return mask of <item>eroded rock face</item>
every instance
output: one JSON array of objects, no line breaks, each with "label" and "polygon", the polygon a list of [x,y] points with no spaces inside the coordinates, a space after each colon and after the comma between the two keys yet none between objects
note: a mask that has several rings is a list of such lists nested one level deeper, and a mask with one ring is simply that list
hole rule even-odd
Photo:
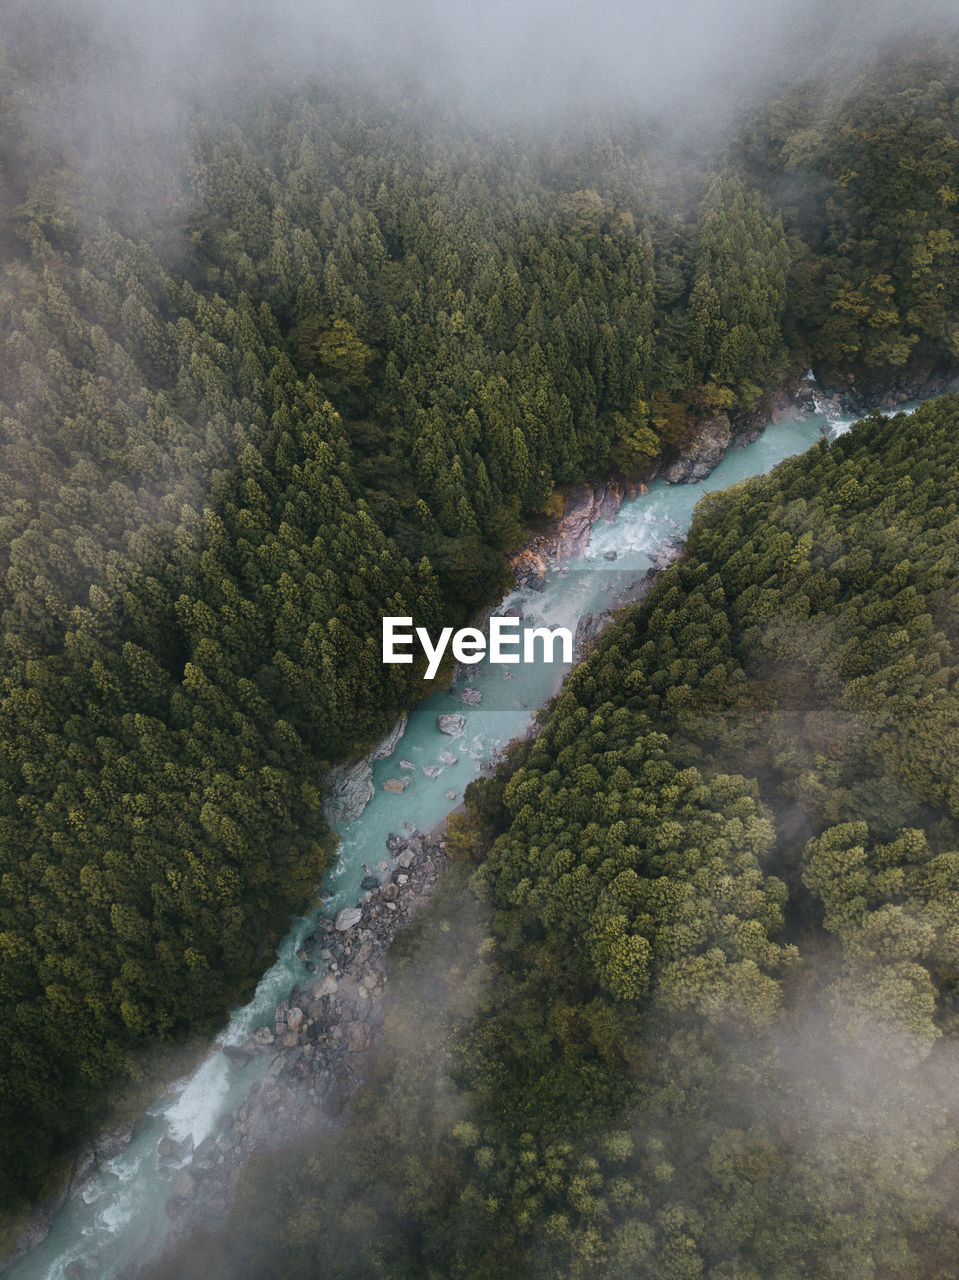
[{"label": "eroded rock face", "polygon": [[324,807],[327,820],[334,828],[340,822],[354,820],[362,814],[375,792],[373,781],[373,763],[392,755],[406,728],[406,717],[402,716],[385,736],[379,740],[367,757],[334,765],[323,777],[323,781],[328,790],[328,796]]},{"label": "eroded rock face", "polygon": [[563,559],[581,556],[585,553],[589,540],[590,526],[601,519],[609,522],[613,520],[621,507],[624,496],[635,496],[635,486],[625,485],[620,481],[614,479],[591,486],[585,484],[576,486],[567,497],[563,513],[557,523],[555,534],[556,548],[556,558]]},{"label": "eroded rock face", "polygon": [[663,478],[670,483],[686,483],[699,480],[707,476],[723,457],[732,439],[732,426],[726,413],[721,413],[701,424],[695,436],[678,459],[663,471]]},{"label": "eroded rock face", "polygon": [[360,816],[373,796],[372,765],[367,757],[333,766],[324,777],[324,781],[331,790],[325,806],[327,819],[333,825],[345,820],[352,820]]},{"label": "eroded rock face", "polygon": [[[550,532],[536,535],[510,561],[519,587],[534,591],[543,590],[547,569],[558,561],[582,555],[588,545],[591,525],[601,519],[612,522],[625,499],[635,498],[642,488],[639,484],[614,478],[591,485],[583,483],[573,487],[566,496],[562,515],[553,522]],[[503,616],[522,617],[521,612],[513,607],[504,611]]]},{"label": "eroded rock face", "polygon": [[374,762],[387,758],[393,754],[397,744],[404,734],[407,724],[407,718],[404,714],[396,723],[376,744],[370,754],[369,759]]}]

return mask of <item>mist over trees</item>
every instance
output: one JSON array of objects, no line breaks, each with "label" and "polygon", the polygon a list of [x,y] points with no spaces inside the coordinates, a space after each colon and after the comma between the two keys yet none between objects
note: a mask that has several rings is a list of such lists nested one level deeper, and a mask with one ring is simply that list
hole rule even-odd
[{"label": "mist over trees", "polygon": [[[813,360],[824,378],[896,380],[955,366],[959,267],[952,227],[958,182],[955,46],[921,41],[871,63],[848,83],[802,84],[755,104],[731,142],[682,150],[670,124],[613,112],[541,132],[428,109],[412,90],[399,102],[339,78],[250,76],[238,98],[200,78],[193,99],[140,96],[130,119],[95,88],[117,49],[76,10],[41,28],[21,6],[5,26],[0,117],[0,342],[0,610],[2,614],[0,798],[0,1125],[4,1131],[0,1199],[15,1207],[52,1184],[57,1159],[97,1121],[109,1082],[138,1076],[142,1047],[211,1026],[267,965],[291,911],[305,906],[333,851],[318,780],[328,761],[366,747],[419,692],[422,671],[379,663],[380,617],[410,614],[431,630],[494,598],[504,584],[505,556],[566,483],[616,470],[637,477],[687,443],[704,415],[763,411],[763,395]],[[772,1001],[788,949],[775,939],[784,896],[758,869],[772,835],[750,786],[686,772],[701,760],[659,740],[624,768],[646,769],[670,812],[674,770],[724,853],[705,867],[690,909],[721,950],[728,927],[706,910],[719,876],[743,877],[745,946],[727,957],[759,1008]],[[839,923],[852,911],[829,879],[829,857],[897,858],[900,825],[924,826],[923,805],[943,806],[950,784],[914,743],[892,807],[865,796],[844,805],[845,775],[820,781],[836,811],[808,873]],[[597,872],[586,955],[610,1004],[642,1000],[666,953],[638,933]],[[626,1101],[616,1082],[600,1076],[581,1089],[584,1121]],[[571,1011],[571,1041],[629,1037],[600,1002],[592,1031]],[[671,680],[702,638],[694,626],[648,681]],[[868,943],[837,922],[835,933],[852,958]],[[801,771],[782,785],[816,789]]]}]

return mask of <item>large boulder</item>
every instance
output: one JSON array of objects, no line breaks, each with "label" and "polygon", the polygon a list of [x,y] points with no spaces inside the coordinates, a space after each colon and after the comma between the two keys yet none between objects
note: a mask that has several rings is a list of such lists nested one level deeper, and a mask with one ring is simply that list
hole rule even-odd
[{"label": "large boulder", "polygon": [[466,719],[464,715],[455,714],[442,714],[438,716],[438,727],[440,731],[451,736],[459,736],[463,731],[466,724]]},{"label": "large boulder", "polygon": [[326,997],[335,995],[338,987],[337,979],[331,973],[326,973],[321,980],[314,985],[313,990],[314,999],[318,1000]]},{"label": "large boulder", "polygon": [[362,912],[360,908],[356,907],[345,907],[337,915],[335,921],[335,927],[338,932],[347,932],[362,920]]}]

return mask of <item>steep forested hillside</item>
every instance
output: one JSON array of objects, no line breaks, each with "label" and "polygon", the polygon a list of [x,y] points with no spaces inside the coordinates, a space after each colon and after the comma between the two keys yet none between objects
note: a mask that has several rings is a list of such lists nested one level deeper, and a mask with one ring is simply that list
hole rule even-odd
[{"label": "steep forested hillside", "polygon": [[956,786],[959,644],[959,397],[945,397],[909,417],[871,418],[845,437],[709,499],[695,517],[687,554],[573,672],[536,738],[500,777],[470,787],[470,816],[453,841],[460,858],[424,924],[395,957],[390,1056],[359,1100],[350,1129],[312,1148],[251,1165],[228,1233],[192,1243],[156,1276],[367,1276],[751,1278],[952,1276],[956,1255],[956,1052],[959,795]]},{"label": "steep forested hillside", "polygon": [[[703,414],[756,409],[763,392],[816,352],[842,373],[858,371],[861,352],[848,333],[832,345],[830,324],[861,306],[848,290],[899,235],[905,210],[914,209],[910,271],[893,275],[891,302],[862,323],[885,336],[865,363],[891,378],[911,354],[944,368],[953,362],[955,249],[945,223],[959,179],[955,119],[956,63],[941,52],[942,89],[924,91],[926,63],[904,60],[892,95],[882,66],[808,123],[810,93],[773,105],[740,148],[671,170],[658,134],[651,173],[643,127],[594,122],[567,136],[507,136],[323,83],[281,90],[252,78],[239,105],[206,100],[186,106],[184,132],[155,151],[133,131],[111,166],[93,164],[63,88],[78,65],[95,79],[98,54],[79,17],[55,28],[24,27],[4,48],[0,126],[0,359],[0,612],[2,616],[0,779],[0,1199],[10,1203],[40,1190],[52,1159],[93,1122],[107,1081],[136,1069],[136,1048],[211,1023],[263,968],[292,908],[305,904],[332,851],[318,781],[327,761],[366,745],[420,690],[421,670],[380,665],[379,617],[409,613],[430,629],[495,595],[526,522],[556,505],[556,485],[610,469],[638,476],[685,441]],[[784,209],[777,179],[811,128],[803,163],[834,178]],[[880,152],[897,194],[884,202],[850,174]],[[595,940],[612,975],[619,943]]]}]

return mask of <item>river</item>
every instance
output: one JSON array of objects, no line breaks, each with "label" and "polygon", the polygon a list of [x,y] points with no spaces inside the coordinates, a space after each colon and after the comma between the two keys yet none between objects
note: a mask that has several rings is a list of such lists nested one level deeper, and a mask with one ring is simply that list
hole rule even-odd
[{"label": "river", "polygon": [[[72,1280],[78,1275],[105,1280],[143,1256],[163,1238],[167,1224],[165,1209],[182,1163],[161,1164],[157,1145],[163,1137],[200,1142],[217,1131],[219,1118],[233,1110],[268,1065],[270,1055],[261,1055],[240,1071],[222,1054],[223,1045],[243,1043],[255,1027],[273,1023],[274,1005],[308,977],[296,953],[313,926],[313,918],[295,919],[271,969],[263,976],[250,1003],[236,1010],[196,1071],[169,1087],[147,1112],[134,1140],[58,1211],[47,1238],[8,1270],[9,1280]],[[392,757],[374,764],[375,796],[360,817],[342,826],[339,859],[327,876],[322,914],[331,914],[359,900],[363,865],[387,858],[385,839],[406,822],[428,831],[460,803],[465,786],[508,741],[528,730],[533,710],[549,699],[568,668],[544,663],[496,666],[485,663],[471,669],[468,682],[482,693],[481,705],[464,705],[460,697],[465,681],[415,707]],[[566,626],[574,632],[580,615],[608,608],[611,598],[647,571],[663,542],[687,531],[695,505],[704,492],[724,488],[806,450],[822,436],[844,433],[851,423],[812,414],[801,421],[772,424],[748,448],[733,447],[706,480],[673,486],[656,479],[645,495],[624,503],[614,522],[593,525],[586,554],[550,569],[542,592],[513,591],[500,607],[520,610],[526,626]],[[464,732],[455,740],[437,731],[437,715],[456,711],[467,716]],[[383,790],[385,780],[407,776],[414,780],[401,795]],[[456,755],[455,765],[443,764],[437,777],[427,777],[423,768],[438,765],[446,752]],[[400,759],[417,766],[415,773],[399,768]]]}]

